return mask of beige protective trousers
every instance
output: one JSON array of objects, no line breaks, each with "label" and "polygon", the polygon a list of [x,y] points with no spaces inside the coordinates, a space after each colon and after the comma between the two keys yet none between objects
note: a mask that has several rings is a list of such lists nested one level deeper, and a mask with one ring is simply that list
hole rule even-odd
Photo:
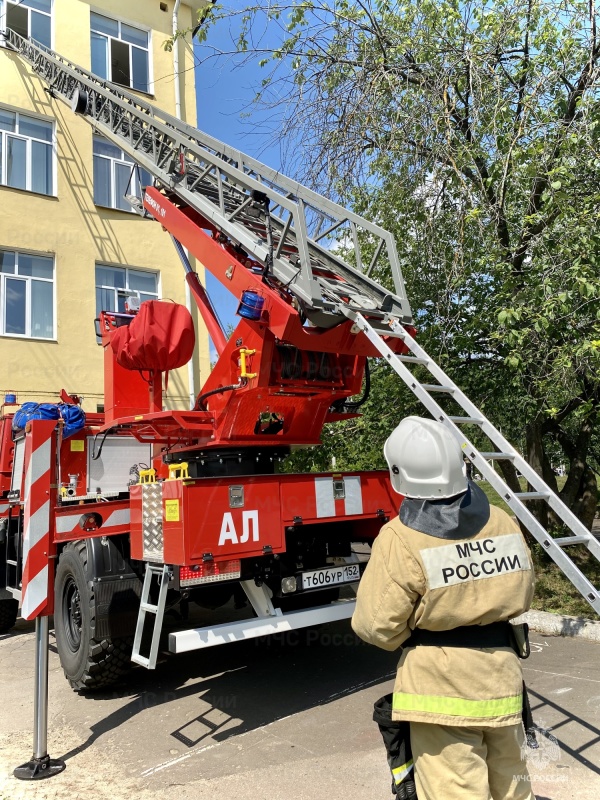
[{"label": "beige protective trousers", "polygon": [[482,727],[446,726],[428,723],[410,722],[411,744],[415,766],[417,792],[419,800],[506,800],[534,800],[526,764],[521,757],[524,735],[522,724],[493,728]]}]

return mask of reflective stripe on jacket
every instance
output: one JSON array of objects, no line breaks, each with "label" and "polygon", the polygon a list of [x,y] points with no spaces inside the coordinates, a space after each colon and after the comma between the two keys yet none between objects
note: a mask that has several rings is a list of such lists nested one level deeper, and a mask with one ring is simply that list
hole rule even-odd
[{"label": "reflective stripe on jacket", "polygon": [[[374,543],[370,560],[359,586],[356,609],[352,621],[353,630],[364,640],[387,650],[395,650],[405,642],[416,627],[434,631],[448,630],[465,625],[483,625],[516,617],[529,608],[533,593],[533,573],[529,551],[516,522],[498,507],[491,507],[489,521],[478,534],[468,540],[452,541],[431,536],[406,527],[396,518],[384,526]],[[519,659],[510,647],[470,648],[422,646],[403,649],[398,667],[393,704],[393,718],[450,725],[484,725],[495,727],[519,723],[522,705],[522,673]]]}]

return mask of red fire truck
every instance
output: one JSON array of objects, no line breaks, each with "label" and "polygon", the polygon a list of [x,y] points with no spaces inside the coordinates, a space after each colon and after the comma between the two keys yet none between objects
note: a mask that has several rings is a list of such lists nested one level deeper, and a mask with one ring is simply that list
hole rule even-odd
[{"label": "red fire truck", "polygon": [[[131,307],[128,313],[102,312],[95,324],[104,352],[104,414],[87,414],[83,428],[67,436],[62,421],[33,419],[18,430],[9,405],[0,421],[1,571],[0,627],[6,631],[15,621],[18,603],[25,619],[53,614],[57,646],[64,673],[75,690],[92,689],[113,683],[134,663],[155,667],[164,610],[173,607],[185,621],[190,602],[211,608],[246,604],[253,615],[208,627],[170,632],[167,646],[174,653],[350,617],[354,606],[352,597],[339,597],[343,586],[356,587],[370,542],[399,506],[385,471],[289,475],[280,469],[292,448],[318,445],[324,425],[358,415],[368,358],[380,353],[344,310],[364,310],[397,354],[407,353],[406,345],[388,328],[391,317],[410,324],[410,311],[404,296],[388,291],[336,254],[329,237],[310,236],[305,227],[310,210],[329,229],[347,221],[358,238],[361,224],[394,259],[395,250],[389,234],[295,184],[295,196],[262,167],[234,165],[227,151],[199,141],[203,134],[173,119],[159,122],[157,109],[139,108],[110,86],[10,32],[9,42],[39,67],[54,96],[68,95],[77,113],[109,131],[156,179],[141,198],[129,198],[141,213],[156,220],[173,236],[192,290],[219,357],[190,411],[163,409],[163,389],[167,372],[186,363],[193,351],[194,329],[187,309],[158,300]],[[187,249],[239,299],[240,322],[228,340],[186,254]],[[78,400],[62,392],[66,409]]]},{"label": "red fire truck", "polygon": [[[16,771],[17,777],[34,778],[65,768],[49,759],[46,749],[48,617],[53,614],[60,661],[69,681],[76,690],[107,686],[134,662],[154,668],[165,609],[176,605],[185,622],[190,601],[212,609],[230,604],[232,621],[169,632],[168,650],[177,653],[348,618],[355,607],[347,587],[356,587],[371,544],[384,521],[396,513],[398,503],[384,471],[291,475],[278,469],[293,447],[318,446],[324,425],[356,416],[368,390],[367,359],[385,359],[433,417],[451,429],[467,456],[595,609],[600,612],[600,594],[564,550],[578,543],[600,558],[600,544],[509,443],[416,342],[394,238],[384,229],[36,44],[8,30],[6,46],[27,61],[53,99],[64,101],[154,178],[141,197],[127,198],[137,212],[156,221],[171,235],[219,358],[190,411],[163,410],[163,388],[168,370],[185,364],[194,335],[186,309],[157,301],[130,308],[128,313],[101,312],[96,326],[104,351],[105,413],[88,415],[82,428],[71,433],[59,418],[21,421],[6,406],[0,420],[0,630],[11,628],[20,605],[22,617],[36,620],[36,710],[33,760]],[[240,323],[227,340],[186,250],[238,298]],[[530,500],[545,500],[568,534],[554,538],[526,507]],[[492,465],[500,459],[510,459],[529,483],[527,492],[510,489]],[[464,429],[474,426],[492,442],[490,452],[479,452]],[[251,613],[240,619],[232,609],[245,603]],[[77,405],[77,399],[63,392],[63,408]]]},{"label": "red fire truck", "polygon": [[[9,30],[6,45],[29,63],[52,97],[71,104],[72,110],[127,153],[154,180],[141,197],[126,197],[135,211],[158,222],[171,236],[219,358],[190,411],[163,410],[163,387],[168,370],[184,365],[192,353],[194,330],[187,309],[155,301],[130,308],[128,313],[102,312],[95,324],[104,351],[105,413],[87,415],[83,428],[67,436],[62,421],[35,419],[16,432],[11,407],[4,407],[0,425],[0,631],[13,626],[19,606],[25,619],[54,616],[59,656],[66,676],[76,690],[104,686],[118,678],[132,661],[154,668],[165,607],[177,605],[184,620],[190,601],[210,608],[247,602],[252,618],[170,633],[168,647],[174,653],[349,617],[355,605],[351,598],[339,599],[340,588],[357,584],[369,545],[399,504],[385,472],[292,475],[279,470],[292,448],[318,446],[324,425],[356,416],[368,390],[368,357],[385,358],[431,414],[452,429],[467,455],[596,610],[600,610],[600,594],[564,551],[567,545],[582,543],[598,558],[600,545],[506,440],[414,340],[411,314],[393,237],[387,231],[249,157]],[[192,253],[239,301],[239,324],[228,340],[186,253]],[[562,538],[551,537],[526,507],[529,500],[545,500],[570,532]],[[511,491],[493,467],[493,461],[510,458],[531,486],[526,492]],[[493,442],[491,452],[479,452],[464,432],[464,426],[475,425]],[[462,414],[443,410],[433,396],[449,397]],[[422,383],[414,369],[430,373],[433,382]],[[372,279],[373,274],[387,275],[385,286]],[[63,392],[65,408],[78,402]]]}]

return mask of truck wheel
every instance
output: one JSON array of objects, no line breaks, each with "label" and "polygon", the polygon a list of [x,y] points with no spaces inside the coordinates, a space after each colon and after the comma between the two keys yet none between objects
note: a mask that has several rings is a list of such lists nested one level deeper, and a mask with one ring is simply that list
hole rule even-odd
[{"label": "truck wheel", "polygon": [[85,540],[67,544],[59,559],[55,583],[55,609],[54,618],[57,647],[63,671],[73,689],[77,690],[102,688],[113,684],[131,668],[131,638],[95,638],[96,602],[93,582],[88,574],[87,549]]},{"label": "truck wheel", "polygon": [[9,598],[0,600],[0,634],[7,633],[14,625],[16,621],[18,613],[18,601],[14,599]]}]

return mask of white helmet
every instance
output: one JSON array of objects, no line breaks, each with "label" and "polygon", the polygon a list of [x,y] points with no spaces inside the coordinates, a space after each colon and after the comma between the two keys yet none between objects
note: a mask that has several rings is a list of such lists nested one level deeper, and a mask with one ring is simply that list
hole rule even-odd
[{"label": "white helmet", "polygon": [[416,417],[406,417],[395,429],[386,441],[384,447],[384,453],[390,472],[392,487],[398,493],[410,498],[433,500],[452,497],[465,492],[468,487],[462,452],[459,443],[442,423],[428,419]]}]

